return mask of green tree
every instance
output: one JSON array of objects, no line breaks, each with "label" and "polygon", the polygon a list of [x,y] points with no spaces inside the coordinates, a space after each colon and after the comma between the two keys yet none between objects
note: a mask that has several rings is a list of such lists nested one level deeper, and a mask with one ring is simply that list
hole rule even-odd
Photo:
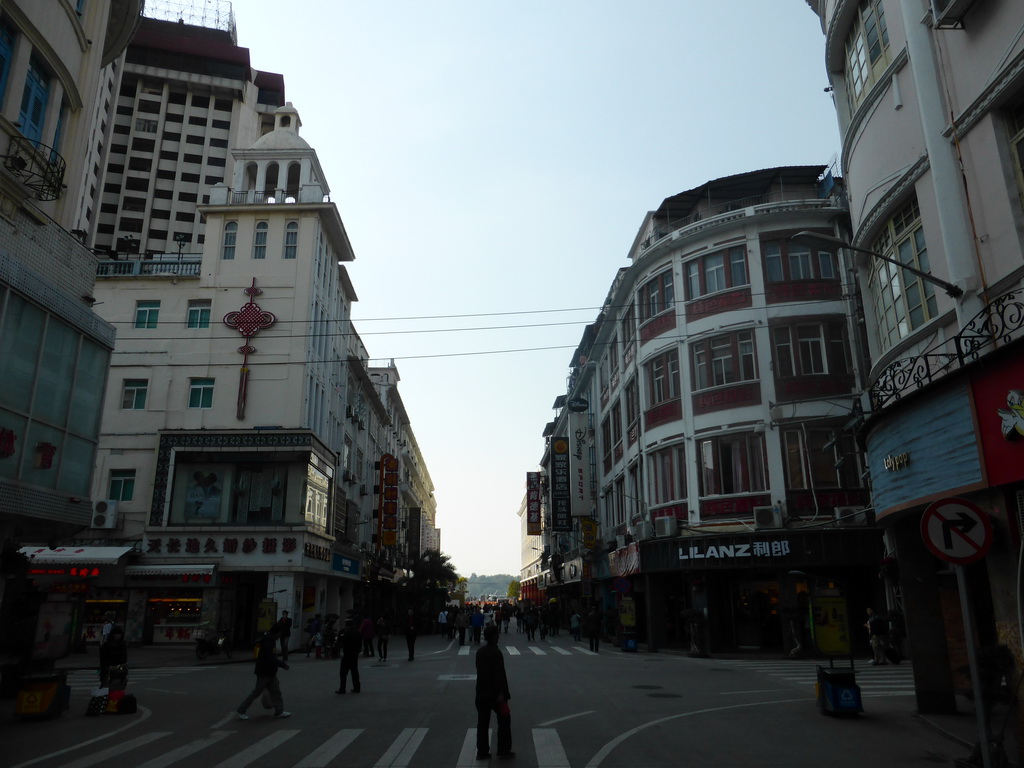
[{"label": "green tree", "polygon": [[509,583],[507,593],[507,597],[514,599],[518,599],[520,594],[521,583],[519,579],[514,579]]},{"label": "green tree", "polygon": [[413,573],[412,582],[416,587],[432,589],[441,588],[450,589],[457,583],[459,576],[451,562],[451,557],[438,550],[425,550],[414,562],[411,569]]}]

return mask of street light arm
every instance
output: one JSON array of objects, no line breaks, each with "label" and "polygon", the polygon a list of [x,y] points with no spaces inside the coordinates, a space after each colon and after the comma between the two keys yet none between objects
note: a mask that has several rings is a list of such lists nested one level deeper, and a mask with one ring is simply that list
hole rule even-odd
[{"label": "street light arm", "polygon": [[952,298],[960,298],[964,293],[959,287],[921,270],[876,252],[855,246],[845,241],[835,237],[811,231],[802,231],[795,234],[790,238],[792,242],[812,246],[823,243],[837,246],[865,254],[894,265],[915,275],[926,281],[939,286]]}]

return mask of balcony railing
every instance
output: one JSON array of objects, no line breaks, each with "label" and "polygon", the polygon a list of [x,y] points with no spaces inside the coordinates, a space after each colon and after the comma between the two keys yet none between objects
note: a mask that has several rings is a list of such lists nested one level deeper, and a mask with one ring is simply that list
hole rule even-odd
[{"label": "balcony railing", "polygon": [[1024,305],[1015,293],[1008,293],[993,301],[966,324],[955,336],[916,356],[895,361],[882,371],[870,388],[872,410],[877,411],[894,404],[903,396],[925,387],[951,372],[978,360],[990,349],[1024,337]]},{"label": "balcony railing", "polygon": [[97,262],[96,271],[97,277],[200,277],[201,256],[197,254],[186,254],[180,257],[176,254],[152,254],[150,258],[124,260],[118,259],[105,259]]},{"label": "balcony railing", "polygon": [[27,187],[35,193],[36,199],[46,202],[58,199],[62,192],[66,165],[63,157],[52,148],[20,135],[11,136],[6,155],[3,158],[4,167]]}]

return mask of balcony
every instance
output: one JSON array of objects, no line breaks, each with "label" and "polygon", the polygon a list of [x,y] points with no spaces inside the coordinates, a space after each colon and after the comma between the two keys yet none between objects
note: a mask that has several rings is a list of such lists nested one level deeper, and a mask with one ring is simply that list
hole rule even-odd
[{"label": "balcony", "polygon": [[43,202],[56,200],[61,196],[66,164],[64,158],[52,148],[19,135],[11,136],[6,155],[3,158],[4,167],[26,187],[33,192],[36,199]]},{"label": "balcony", "polygon": [[967,323],[957,334],[916,356],[895,361],[881,371],[869,390],[873,410],[878,411],[899,401],[903,396],[928,386],[948,374],[978,360],[985,354],[1024,337],[1024,305],[1012,291],[996,299]]},{"label": "balcony", "polygon": [[139,278],[162,277],[175,278],[184,277],[199,278],[202,260],[200,254],[148,253],[143,258],[123,259],[106,259],[96,262],[96,278]]}]

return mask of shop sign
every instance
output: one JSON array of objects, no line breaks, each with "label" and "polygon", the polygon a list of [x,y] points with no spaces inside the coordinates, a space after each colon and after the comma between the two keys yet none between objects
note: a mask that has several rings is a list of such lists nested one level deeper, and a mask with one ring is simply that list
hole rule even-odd
[{"label": "shop sign", "polygon": [[528,472],[526,481],[527,525],[527,535],[541,535],[542,531],[541,522],[541,503],[540,472]]},{"label": "shop sign", "polygon": [[290,553],[297,549],[297,539],[293,537],[285,537],[281,539],[274,537],[264,537],[258,541],[256,537],[226,537],[220,538],[192,536],[183,537],[155,537],[147,539],[147,554],[235,554],[239,553],[248,555],[254,553],[273,554],[277,552]]},{"label": "shop sign", "polygon": [[814,596],[811,604],[812,620],[811,624],[814,641],[819,652],[826,655],[849,655],[851,651],[847,603],[845,597],[832,597]]},{"label": "shop sign", "polygon": [[678,545],[678,556],[681,560],[751,558],[752,557],[782,557],[787,556],[791,553],[789,539],[773,539],[770,540],[728,544],[711,545],[706,547]]},{"label": "shop sign", "polygon": [[332,561],[332,548],[321,545],[317,545],[311,542],[305,542],[304,553],[305,557],[321,561],[328,562]]},{"label": "shop sign", "polygon": [[584,548],[590,550],[597,548],[598,544],[598,531],[599,527],[597,522],[592,518],[586,517],[580,519],[580,527],[582,535],[582,540]]},{"label": "shop sign", "polygon": [[84,582],[72,582],[52,585],[48,589],[49,592],[65,593],[86,593],[89,589],[89,585]]},{"label": "shop sign", "polygon": [[883,465],[887,471],[897,471],[905,468],[909,465],[910,461],[909,453],[904,452],[895,455],[891,454],[886,456],[883,461]]},{"label": "shop sign", "polygon": [[570,451],[570,443],[567,437],[557,436],[552,439],[551,466],[552,530],[566,532],[572,530],[570,495],[570,469],[569,465]]},{"label": "shop sign", "polygon": [[571,482],[571,492],[572,496],[571,513],[572,517],[582,517],[590,515],[592,509],[590,448],[593,442],[588,432],[588,415],[583,412],[574,412],[570,414],[571,433],[571,455],[570,462],[572,467]]},{"label": "shop sign", "polygon": [[100,569],[95,566],[75,566],[71,567],[51,566],[38,566],[29,568],[28,574],[34,576],[67,576],[81,578],[96,577],[100,576]]},{"label": "shop sign", "polygon": [[974,408],[977,415],[977,429],[982,448],[988,484],[992,486],[1006,485],[1024,480],[1024,362],[1021,343],[1017,341],[1015,354],[1011,357],[1004,356],[1000,362],[989,365],[972,377],[971,385],[974,399]]}]

